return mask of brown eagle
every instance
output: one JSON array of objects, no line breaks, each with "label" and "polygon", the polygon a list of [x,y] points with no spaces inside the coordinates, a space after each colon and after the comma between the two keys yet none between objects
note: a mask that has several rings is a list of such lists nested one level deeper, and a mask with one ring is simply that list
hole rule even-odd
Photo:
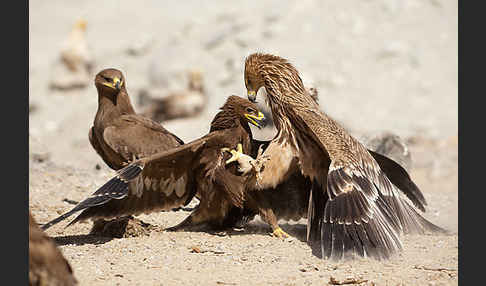
[{"label": "brown eagle", "polygon": [[220,149],[230,146],[241,146],[242,152],[252,153],[252,138],[249,123],[261,128],[264,118],[263,114],[258,110],[255,104],[246,99],[236,96],[230,96],[212,121],[210,130],[208,134],[187,144],[137,160],[119,171],[117,176],[111,179],[88,198],[78,204],[70,211],[46,224],[41,228],[46,229],[77,212],[82,211],[69,225],[85,219],[109,219],[127,215],[133,215],[164,210],[169,210],[188,204],[197,192],[201,202],[192,213],[182,222],[168,230],[197,230],[205,228],[216,228],[224,226],[227,212],[233,207],[241,208],[245,199],[245,185],[246,177],[238,175],[237,164],[227,165],[227,160],[230,156]]},{"label": "brown eagle", "polygon": [[70,265],[56,245],[54,241],[43,232],[38,226],[29,210],[29,285],[55,285],[64,286],[77,285],[77,281],[73,275],[73,271]]},{"label": "brown eagle", "polygon": [[155,97],[152,95],[158,93],[156,88],[145,89],[141,90],[138,99],[139,105],[146,106],[142,112],[142,114],[159,122],[179,118],[185,118],[195,116],[201,113],[206,107],[208,99],[204,86],[203,76],[202,72],[195,70],[191,70],[189,73],[189,80],[187,88],[183,90],[174,90],[170,91],[160,98]]},{"label": "brown eagle", "polygon": [[[398,171],[392,162],[383,156],[369,151],[338,124],[321,110],[312,97],[306,92],[298,72],[286,59],[268,54],[254,53],[246,58],[244,77],[249,99],[255,101],[257,91],[262,87],[266,89],[268,103],[271,109],[277,133],[264,152],[255,159],[247,155],[233,151],[233,160],[237,160],[243,173],[255,174],[250,178],[255,189],[275,188],[298,170],[313,183],[309,197],[307,232],[307,241],[312,247],[316,241],[319,246],[316,255],[333,259],[349,258],[354,254],[380,259],[388,258],[402,248],[399,236],[402,233],[423,233],[427,231],[444,231],[426,220],[409,204],[404,195],[419,209],[424,210],[425,199],[404,169]],[[387,167],[395,170],[388,174]]]},{"label": "brown eagle", "polygon": [[116,69],[110,68],[100,71],[95,78],[95,83],[98,93],[98,108],[93,125],[89,132],[89,140],[92,146],[108,166],[115,170],[119,170],[135,159],[142,158],[160,152],[165,151],[184,144],[182,140],[167,130],[160,124],[146,117],[136,114],[132,105],[126,89],[126,82],[122,72]]}]

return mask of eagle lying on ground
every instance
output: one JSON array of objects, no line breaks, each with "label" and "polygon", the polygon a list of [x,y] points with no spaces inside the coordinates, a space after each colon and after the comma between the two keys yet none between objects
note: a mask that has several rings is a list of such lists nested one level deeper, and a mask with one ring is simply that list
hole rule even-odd
[{"label": "eagle lying on ground", "polygon": [[307,232],[307,241],[312,247],[316,241],[319,247],[315,254],[324,258],[338,259],[351,257],[353,254],[381,259],[388,258],[402,248],[399,234],[404,233],[445,232],[424,218],[405,200],[404,193],[416,207],[424,211],[425,199],[406,171],[394,165],[399,165],[383,156],[369,151],[331,118],[321,111],[312,97],[306,92],[298,72],[288,61],[280,57],[268,54],[254,53],[246,58],[244,77],[249,99],[255,102],[257,91],[264,86],[275,123],[277,134],[262,154],[255,159],[233,150],[233,160],[237,160],[243,173],[254,175],[248,178],[255,189],[260,190],[274,188],[287,179],[298,170],[313,183],[309,197]]},{"label": "eagle lying on ground", "polygon": [[201,113],[206,107],[208,101],[208,97],[205,90],[202,71],[192,70],[188,73],[189,79],[187,88],[183,90],[174,90],[164,92],[163,97],[159,98],[154,96],[161,92],[156,87],[152,87],[140,91],[138,99],[139,105],[144,106],[142,113],[145,116],[159,122],[179,118],[193,117]]},{"label": "eagle lying on ground", "polygon": [[122,216],[153,212],[163,210],[170,210],[188,204],[197,193],[200,199],[200,204],[184,221],[168,230],[197,230],[207,228],[218,228],[224,226],[227,212],[233,207],[242,208],[245,200],[245,185],[246,177],[238,175],[236,162],[227,166],[229,155],[220,149],[230,146],[240,146],[243,152],[252,153],[252,138],[249,123],[261,128],[264,118],[263,114],[257,110],[256,105],[246,99],[236,96],[230,96],[212,121],[209,133],[201,138],[180,146],[135,161],[118,171],[118,175],[107,182],[88,198],[81,202],[71,210],[43,226],[46,229],[77,212],[82,211],[69,225],[87,219],[109,219]]}]

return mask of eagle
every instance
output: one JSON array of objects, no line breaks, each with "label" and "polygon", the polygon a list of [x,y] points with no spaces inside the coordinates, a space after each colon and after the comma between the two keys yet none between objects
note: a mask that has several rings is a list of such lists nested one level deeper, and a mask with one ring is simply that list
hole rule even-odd
[{"label": "eagle", "polygon": [[209,228],[214,229],[224,227],[228,213],[233,207],[242,208],[245,198],[246,177],[238,174],[237,163],[230,164],[228,153],[222,150],[228,146],[238,146],[241,152],[252,153],[253,143],[249,123],[261,128],[264,123],[264,117],[255,104],[244,98],[236,96],[229,96],[219,112],[214,117],[208,134],[189,143],[136,160],[118,171],[117,175],[102,186],[89,197],[78,204],[70,211],[43,225],[44,230],[77,212],[82,211],[69,225],[87,219],[110,219],[122,216],[171,210],[189,203],[197,193],[200,199],[199,204],[189,216],[176,226],[166,229],[171,231],[184,230],[196,231]]},{"label": "eagle", "polygon": [[353,257],[355,255],[379,259],[387,259],[402,249],[400,234],[405,233],[446,232],[421,216],[406,198],[418,209],[425,211],[426,202],[421,192],[404,169],[387,157],[369,151],[334,120],[322,111],[314,99],[306,92],[298,72],[295,67],[284,58],[270,54],[254,53],[246,57],[245,64],[244,78],[249,100],[256,101],[256,93],[261,87],[265,88],[277,133],[265,150],[255,159],[248,155],[232,150],[232,161],[237,160],[241,173],[249,175],[248,179],[255,190],[273,189],[298,171],[311,181],[307,219],[307,241],[317,256],[334,260]]},{"label": "eagle", "polygon": [[160,98],[153,96],[161,93],[158,88],[151,85],[149,89],[144,89],[140,91],[138,98],[139,106],[146,106],[142,112],[144,116],[151,118],[159,122],[179,118],[184,118],[196,116],[202,112],[206,107],[208,100],[204,85],[203,74],[200,70],[191,70],[188,75],[189,79],[187,88],[180,90],[172,90],[166,93]]},{"label": "eagle", "polygon": [[100,71],[95,77],[94,81],[98,94],[98,109],[95,116],[93,124],[89,131],[89,140],[92,146],[103,160],[111,169],[118,170],[122,168],[134,160],[141,158],[174,148],[184,144],[183,140],[167,130],[159,123],[151,119],[135,113],[126,89],[126,81],[123,73],[119,70],[112,68],[108,68]]},{"label": "eagle", "polygon": [[77,279],[74,277],[72,268],[61,252],[57,247],[54,241],[41,230],[29,210],[29,285],[55,285],[64,286],[77,285]]},{"label": "eagle", "polygon": [[[149,118],[135,112],[126,88],[126,80],[123,74],[120,70],[112,68],[107,68],[102,70],[95,76],[94,83],[97,90],[98,98],[98,108],[93,122],[93,126],[89,129],[88,137],[91,145],[106,164],[113,170],[118,170],[127,165],[134,160],[141,158],[179,146],[184,144],[183,140],[167,130],[159,123]],[[103,220],[97,220],[93,228],[93,231],[104,229],[106,225]]]}]

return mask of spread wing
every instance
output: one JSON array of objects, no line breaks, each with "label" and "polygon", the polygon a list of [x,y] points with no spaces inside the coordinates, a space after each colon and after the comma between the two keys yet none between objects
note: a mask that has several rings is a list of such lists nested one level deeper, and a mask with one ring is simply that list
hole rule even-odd
[{"label": "spread wing", "polygon": [[323,256],[335,259],[340,259],[351,251],[363,256],[367,255],[377,259],[386,258],[402,248],[398,235],[401,228],[400,223],[394,211],[388,204],[381,192],[386,188],[391,188],[390,184],[383,185],[368,177],[369,172],[358,165],[345,165],[332,162],[329,169],[327,180],[326,193],[327,201],[324,208],[324,212],[321,216],[321,248]]},{"label": "spread wing", "polygon": [[[320,229],[320,240],[322,256],[340,259],[352,252],[361,256],[367,255],[379,259],[386,258],[401,249],[399,234],[404,233],[423,233],[427,231],[444,231],[421,217],[390,180],[366,148],[318,110],[306,109],[305,111],[299,110],[294,114],[294,121],[300,130],[304,131],[310,140],[306,144],[320,146],[325,152],[332,151],[338,154],[336,159],[331,161],[328,169],[312,170],[313,177],[321,188],[312,189],[312,197],[308,207],[314,211],[308,221],[308,228],[312,228],[313,233],[307,234],[312,238],[319,237],[315,232]],[[416,202],[421,203],[418,189],[403,188],[406,195]],[[343,140],[339,150],[325,150],[326,140]],[[397,185],[404,186],[403,173],[393,177]],[[318,154],[312,156],[306,155],[302,156],[300,160],[313,160]],[[396,166],[389,164],[384,169],[396,171]],[[327,177],[315,175],[320,172],[327,172]],[[380,158],[382,165],[391,163]],[[326,138],[332,132],[333,139]],[[302,169],[305,174],[309,171]],[[326,129],[324,125],[332,127]]]},{"label": "spread wing", "polygon": [[374,151],[368,150],[378,164],[381,170],[385,173],[387,178],[411,200],[415,207],[416,207],[422,211],[425,212],[426,201],[422,193],[416,184],[413,182],[408,173],[401,165],[386,156],[388,154],[380,154]]},{"label": "spread wing", "polygon": [[69,225],[81,220],[92,218],[104,218],[108,219],[125,215],[133,215],[161,210],[170,210],[190,202],[196,191],[196,181],[193,173],[201,164],[199,159],[205,145],[218,138],[219,134],[214,132],[192,142],[133,162],[117,172],[117,176],[112,178],[89,197],[78,204],[70,211],[43,225],[42,229],[46,229],[79,211],[83,211]]},{"label": "spread wing", "polygon": [[[310,203],[313,185],[316,192],[319,187],[316,182],[312,182],[309,178],[303,176],[300,170],[296,170],[290,177],[278,185],[275,189],[271,188],[259,191],[268,203],[278,219],[293,220],[310,217],[310,220],[316,216],[317,212],[324,212],[325,201],[315,204],[312,208],[308,208]],[[414,205],[422,211],[425,211],[426,202],[421,191],[411,179],[406,170],[393,160],[387,157],[386,154],[380,154],[371,150],[368,150],[378,164],[381,170],[385,173],[387,178],[404,194],[411,200]],[[252,156],[256,157],[256,150],[261,147],[265,150],[271,141],[266,141],[252,140]],[[315,221],[309,223],[308,233],[316,233],[311,228],[317,229],[319,222]],[[256,213],[248,211],[243,213],[249,218],[243,218],[239,220],[247,220],[255,215]],[[322,210],[315,209],[320,205]],[[307,213],[312,211],[313,215]],[[313,237],[309,240],[315,240]],[[310,166],[315,168],[317,166]]]},{"label": "spread wing", "polygon": [[148,118],[139,115],[131,114],[121,116],[114,121],[112,125],[106,128],[103,133],[103,139],[111,149],[122,156],[126,162],[130,162],[135,158],[143,158],[178,146],[184,144],[182,140],[167,130],[160,124]]}]

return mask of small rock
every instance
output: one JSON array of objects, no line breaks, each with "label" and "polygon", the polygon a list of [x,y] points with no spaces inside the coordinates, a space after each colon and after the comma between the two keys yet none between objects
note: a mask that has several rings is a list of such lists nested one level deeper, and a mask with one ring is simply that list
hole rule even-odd
[{"label": "small rock", "polygon": [[131,237],[148,236],[152,230],[156,229],[156,227],[140,220],[132,217],[124,217],[120,218],[107,221],[101,219],[94,222],[90,234],[93,234],[106,237],[126,238]]},{"label": "small rock", "polygon": [[385,156],[389,157],[395,161],[408,171],[410,171],[412,164],[411,154],[407,145],[404,140],[397,135],[387,131],[383,131],[373,136],[368,136],[364,138],[363,142],[366,147],[371,150]]},{"label": "small rock", "polygon": [[126,50],[127,54],[134,56],[140,56],[148,53],[151,47],[153,46],[154,42],[154,38],[148,35],[144,35],[140,37],[141,38],[130,43],[129,47]]},{"label": "small rock", "polygon": [[194,253],[202,253],[202,251],[200,247],[196,246],[191,246],[191,252]]}]

